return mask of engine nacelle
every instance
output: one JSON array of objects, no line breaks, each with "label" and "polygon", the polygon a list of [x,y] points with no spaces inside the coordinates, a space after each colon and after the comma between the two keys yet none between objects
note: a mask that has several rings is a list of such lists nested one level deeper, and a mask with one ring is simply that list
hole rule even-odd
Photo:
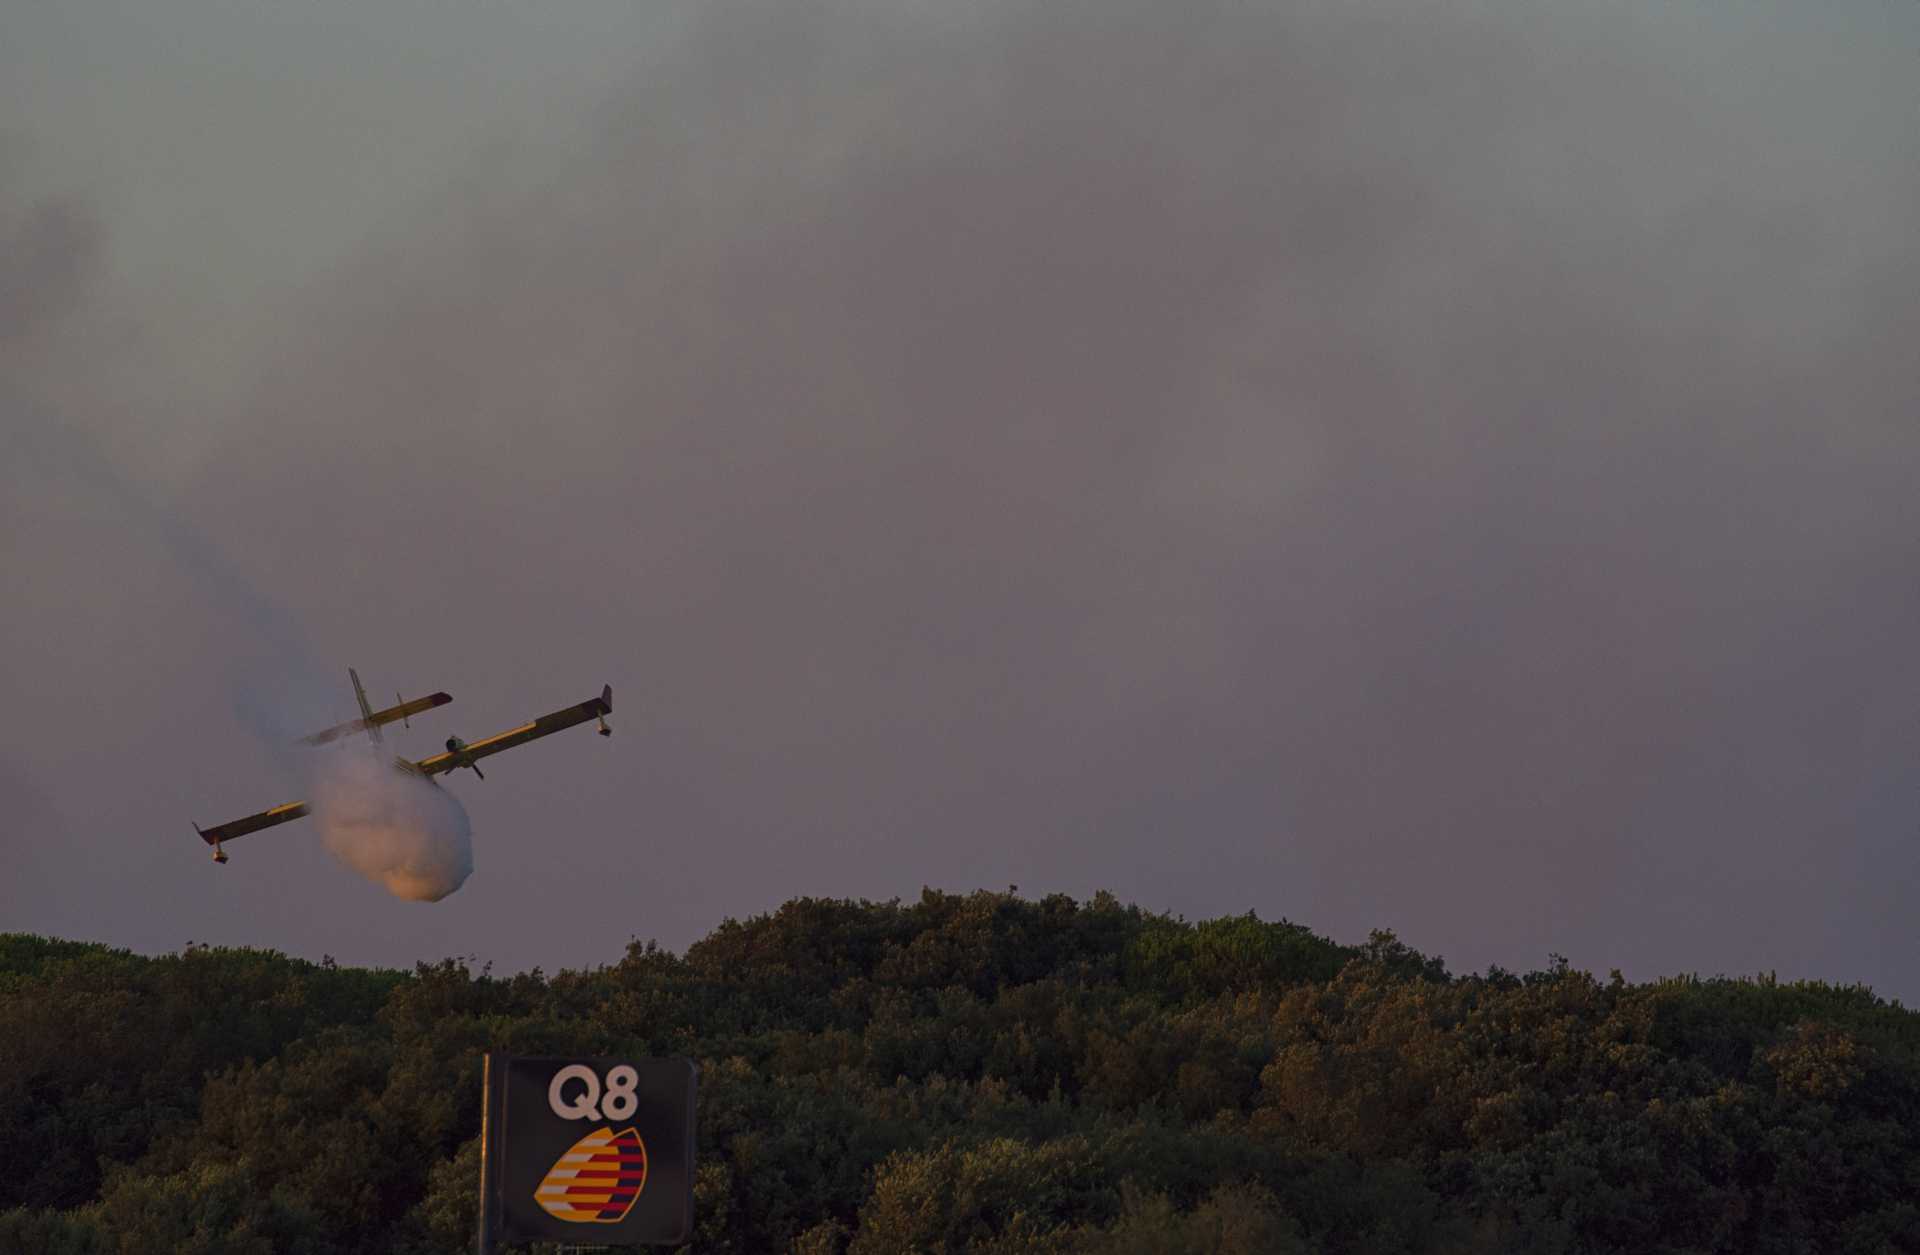
[{"label": "engine nacelle", "polygon": [[476,763],[466,756],[467,744],[458,737],[449,737],[446,743],[448,753],[455,756],[455,767],[464,767],[474,772],[477,778],[484,780],[485,776]]}]

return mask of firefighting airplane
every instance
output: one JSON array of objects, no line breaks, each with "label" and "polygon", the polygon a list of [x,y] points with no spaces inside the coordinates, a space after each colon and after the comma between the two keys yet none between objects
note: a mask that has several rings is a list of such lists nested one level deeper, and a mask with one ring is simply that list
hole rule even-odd
[{"label": "firefighting airplane", "polygon": [[[599,697],[562,709],[478,742],[466,743],[456,736],[447,738],[445,752],[417,761],[396,756],[391,764],[398,771],[431,780],[437,775],[467,767],[483,780],[477,760],[596,718],[601,736],[613,734],[606,718],[612,709],[610,684]],[[449,703],[452,697],[444,691],[409,700],[401,697],[396,706],[373,711],[356,671],[348,669],[362,717],[302,738],[300,744],[322,745],[363,729],[375,745],[382,743],[379,728],[396,720],[405,722],[410,715]],[[213,849],[214,863],[225,864],[228,860],[221,843],[300,818],[310,813],[306,802],[293,802],[204,830],[195,824],[195,830]]]}]

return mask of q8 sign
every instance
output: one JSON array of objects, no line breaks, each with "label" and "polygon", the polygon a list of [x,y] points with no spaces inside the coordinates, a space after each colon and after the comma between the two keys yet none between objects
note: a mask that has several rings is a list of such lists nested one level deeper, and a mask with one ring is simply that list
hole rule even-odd
[{"label": "q8 sign", "polygon": [[479,1249],[490,1255],[496,1243],[553,1240],[599,1246],[685,1243],[691,1235],[696,1069],[688,1060],[522,1058],[489,1053],[485,1068]]}]

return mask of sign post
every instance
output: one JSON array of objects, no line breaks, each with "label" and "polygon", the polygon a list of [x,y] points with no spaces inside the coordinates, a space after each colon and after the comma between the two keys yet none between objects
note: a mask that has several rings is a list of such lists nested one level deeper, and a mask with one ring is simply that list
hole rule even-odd
[{"label": "sign post", "polygon": [[682,1244],[691,1238],[694,1165],[694,1111],[697,1071],[687,1059],[526,1058],[490,1053],[485,1058],[478,1233],[478,1255],[492,1255],[498,1243],[553,1241],[602,1246]]}]

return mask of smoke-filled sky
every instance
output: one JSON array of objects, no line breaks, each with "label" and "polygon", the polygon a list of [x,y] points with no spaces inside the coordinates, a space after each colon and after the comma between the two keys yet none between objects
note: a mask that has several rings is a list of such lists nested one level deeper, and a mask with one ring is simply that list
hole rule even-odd
[{"label": "smoke-filled sky", "polygon": [[[81,0],[0,11],[0,926],[161,951],[194,940],[385,964],[469,954],[509,969],[608,962],[635,935],[675,946],[797,894],[890,897],[933,887],[1115,893],[1160,911],[1289,917],[1346,941],[1383,926],[1461,970],[1570,960],[1630,975],[1774,971],[1920,994],[1920,10],[1908,2],[1009,2],[344,0],[324,6],[208,0]],[[566,732],[448,781],[472,817],[473,876],[439,904],[398,901],[330,859],[310,821],[236,842],[218,870],[190,829],[297,798],[307,780],[283,741],[352,714],[349,663],[375,691],[455,695],[393,740],[417,757],[614,687],[616,737]]]}]

